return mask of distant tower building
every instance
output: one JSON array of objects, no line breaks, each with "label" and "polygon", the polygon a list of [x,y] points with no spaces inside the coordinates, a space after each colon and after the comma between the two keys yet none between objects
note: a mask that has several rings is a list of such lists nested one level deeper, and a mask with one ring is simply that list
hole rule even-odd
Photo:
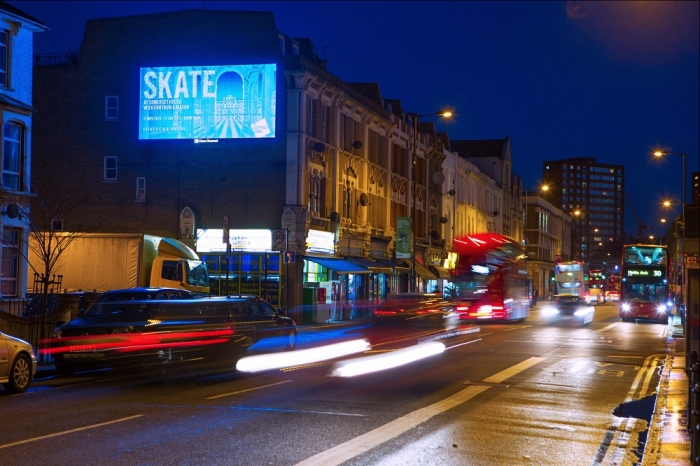
[{"label": "distant tower building", "polygon": [[691,193],[691,204],[700,204],[700,172],[691,172],[691,186],[692,184]]},{"label": "distant tower building", "polygon": [[612,272],[613,267],[619,260],[624,239],[624,166],[596,162],[595,158],[584,157],[543,162],[543,182],[550,187],[549,191],[540,195],[572,216],[572,250],[574,259],[588,263],[590,269],[601,269]]}]

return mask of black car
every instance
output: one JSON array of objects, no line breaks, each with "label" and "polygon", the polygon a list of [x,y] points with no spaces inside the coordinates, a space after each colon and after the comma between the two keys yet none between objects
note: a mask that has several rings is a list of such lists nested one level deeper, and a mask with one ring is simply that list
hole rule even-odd
[{"label": "black car", "polygon": [[569,318],[578,321],[583,325],[588,325],[592,322],[594,314],[594,307],[587,303],[585,299],[575,295],[562,294],[556,295],[553,303],[544,304],[541,311],[544,318],[550,321],[559,321],[565,318]]},{"label": "black car", "polygon": [[174,288],[142,287],[129,288],[112,290],[100,294],[91,304],[114,301],[152,300],[191,299],[196,297],[190,291],[182,289]]},{"label": "black car", "polygon": [[373,325],[398,325],[402,324],[413,325],[427,325],[442,328],[451,328],[457,325],[458,317],[453,311],[453,306],[451,302],[444,299],[441,295],[433,293],[414,293],[403,293],[392,296],[382,301],[373,309]]},{"label": "black car", "polygon": [[247,352],[262,352],[295,349],[297,330],[293,320],[277,313],[268,302],[253,296],[235,296],[188,299],[108,301],[94,303],[79,317],[56,328],[48,351],[53,354],[57,370],[63,373],[104,366],[146,365],[214,358],[234,361]]}]

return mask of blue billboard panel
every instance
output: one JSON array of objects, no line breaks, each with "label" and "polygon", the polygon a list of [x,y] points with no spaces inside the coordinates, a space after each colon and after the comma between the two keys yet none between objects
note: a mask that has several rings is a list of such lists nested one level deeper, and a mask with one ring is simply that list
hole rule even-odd
[{"label": "blue billboard panel", "polygon": [[257,64],[253,65],[155,67],[140,69],[139,140],[174,139],[206,139],[275,138],[276,92],[276,64]]}]

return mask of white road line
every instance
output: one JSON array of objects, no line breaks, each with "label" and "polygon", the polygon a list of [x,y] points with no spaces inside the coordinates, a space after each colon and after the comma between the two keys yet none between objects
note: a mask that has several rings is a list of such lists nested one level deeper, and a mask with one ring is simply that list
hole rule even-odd
[{"label": "white road line", "polygon": [[129,420],[144,416],[144,414],[139,414],[133,416],[97,424],[82,427],[47,435],[32,438],[10,443],[8,444],[0,445],[0,449],[2,449],[18,445],[32,442],[45,439],[59,436],[90,429],[112,424]]},{"label": "white road line", "polygon": [[615,322],[605,327],[595,331],[596,332],[602,332],[608,330],[617,326],[620,325],[620,322]]},{"label": "white road line", "polygon": [[246,389],[228,393],[204,398],[208,400],[229,396],[230,396],[246,392],[252,391],[269,387],[286,383],[291,382],[291,380],[287,380],[285,381],[279,382],[262,386]]},{"label": "white road line", "polygon": [[[296,466],[325,466],[338,465],[384,443],[429,420],[433,417],[457,406],[467,401],[490,388],[489,386],[471,386],[445,399],[415,411],[369,432],[337,446],[315,455],[297,464]],[[499,383],[539,363],[546,358],[533,357],[485,379],[484,382],[491,383]]]}]

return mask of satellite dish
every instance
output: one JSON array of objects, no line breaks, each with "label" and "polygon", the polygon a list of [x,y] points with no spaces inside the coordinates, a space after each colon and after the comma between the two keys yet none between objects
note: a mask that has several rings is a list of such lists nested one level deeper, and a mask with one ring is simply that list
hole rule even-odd
[{"label": "satellite dish", "polygon": [[319,142],[318,142],[314,144],[313,149],[315,152],[320,153],[324,151],[325,150],[325,146],[323,143]]},{"label": "satellite dish", "polygon": [[433,173],[432,179],[434,183],[438,185],[442,184],[445,181],[445,177],[442,171],[437,171]]},{"label": "satellite dish", "polygon": [[430,233],[431,238],[433,241],[437,241],[440,240],[440,236],[438,232],[436,230],[432,230]]},{"label": "satellite dish", "polygon": [[369,199],[366,193],[361,193],[359,199],[359,204],[363,206],[365,206],[369,205]]},{"label": "satellite dish", "polygon": [[352,143],[352,147],[357,150],[358,149],[362,148],[363,145],[361,141],[357,140]]},{"label": "satellite dish", "polygon": [[338,212],[333,212],[330,214],[330,218],[332,222],[339,223],[341,219],[341,218]]},{"label": "satellite dish", "polygon": [[440,218],[440,223],[443,223],[444,224],[448,222],[448,221],[447,217],[444,217],[444,216]]},{"label": "satellite dish", "polygon": [[19,208],[17,204],[11,203],[9,204],[8,204],[5,212],[4,212],[8,217],[12,219],[16,218],[20,216]]},{"label": "satellite dish", "polygon": [[494,216],[498,216],[499,215],[499,211],[497,210],[496,209],[493,213]]},{"label": "satellite dish", "polygon": [[452,189],[448,191],[448,193],[450,196],[454,196],[456,193],[457,192],[453,189]]}]

